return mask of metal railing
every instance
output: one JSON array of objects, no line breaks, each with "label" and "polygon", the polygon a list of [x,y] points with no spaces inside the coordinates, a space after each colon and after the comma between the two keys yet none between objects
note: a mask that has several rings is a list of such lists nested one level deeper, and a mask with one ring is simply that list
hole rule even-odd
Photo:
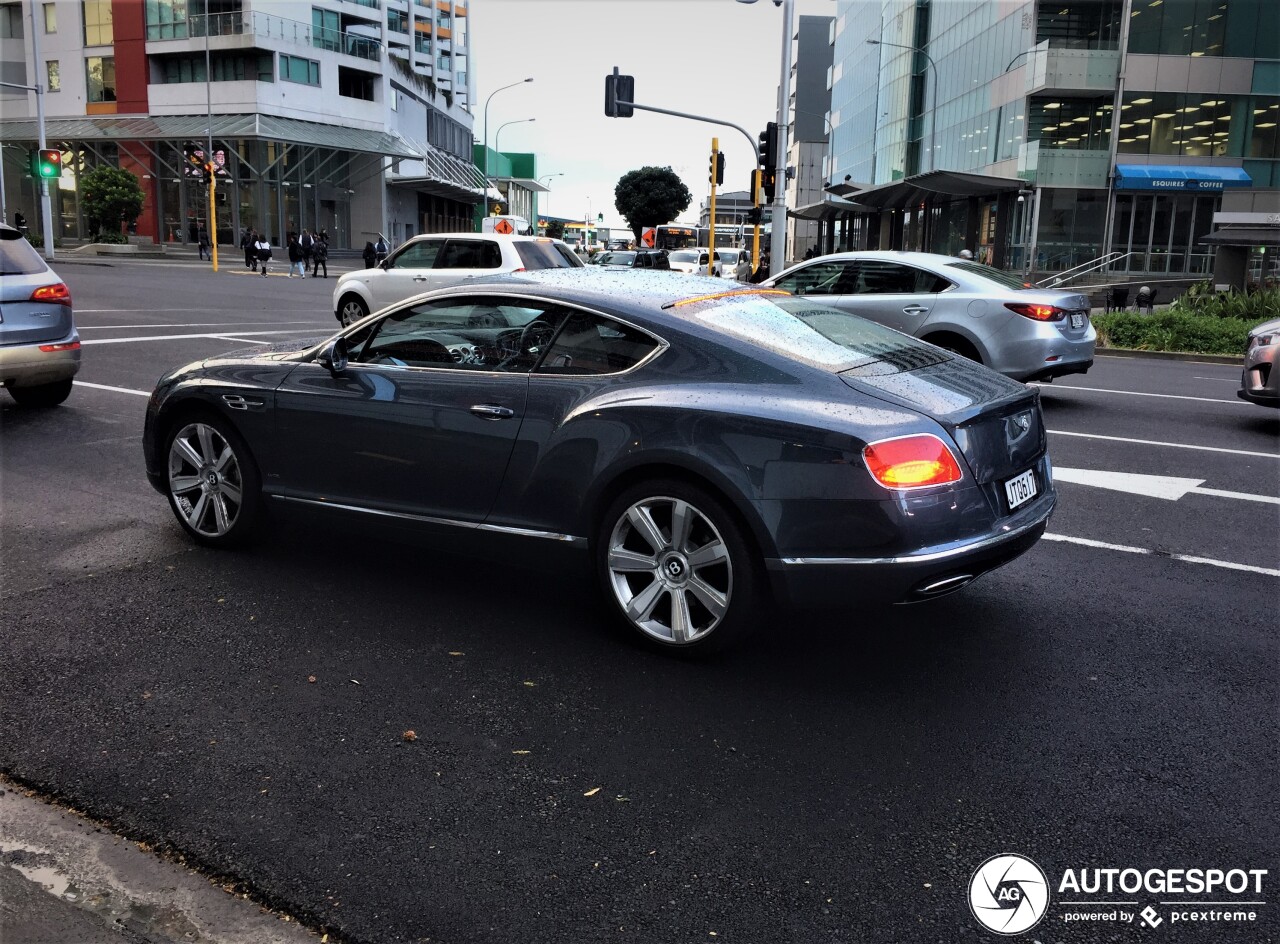
[{"label": "metal railing", "polygon": [[380,41],[366,36],[329,28],[315,28],[312,24],[287,19],[258,11],[243,11],[192,16],[188,19],[190,37],[249,35],[338,52],[371,61],[382,61],[382,45]]},{"label": "metal railing", "polygon": [[1131,252],[1123,253],[1113,251],[1037,282],[1035,285],[1053,288],[1092,272],[1099,271],[1135,254]]}]

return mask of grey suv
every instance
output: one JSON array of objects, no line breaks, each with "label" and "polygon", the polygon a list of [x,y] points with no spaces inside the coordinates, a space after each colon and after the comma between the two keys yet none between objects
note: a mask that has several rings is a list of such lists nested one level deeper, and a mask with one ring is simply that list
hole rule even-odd
[{"label": "grey suv", "polygon": [[80,339],[75,328],[70,291],[17,229],[0,223],[0,382],[20,405],[41,407],[54,406],[63,402],[70,394],[74,376],[80,368]]}]

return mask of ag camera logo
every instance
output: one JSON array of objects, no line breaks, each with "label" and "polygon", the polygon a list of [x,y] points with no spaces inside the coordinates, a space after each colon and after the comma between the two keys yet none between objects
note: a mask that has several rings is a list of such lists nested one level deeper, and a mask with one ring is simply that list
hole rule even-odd
[{"label": "ag camera logo", "polygon": [[1015,935],[1030,930],[1043,919],[1049,904],[1049,888],[1046,876],[1036,863],[1027,857],[1016,854],[1003,854],[989,858],[976,869],[969,884],[969,900],[971,911],[977,921],[988,930],[1004,935]]}]

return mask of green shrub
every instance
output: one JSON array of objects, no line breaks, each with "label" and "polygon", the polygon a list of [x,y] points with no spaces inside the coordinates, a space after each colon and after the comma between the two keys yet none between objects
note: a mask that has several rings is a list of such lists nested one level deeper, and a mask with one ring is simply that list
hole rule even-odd
[{"label": "green shrub", "polygon": [[1182,296],[1168,308],[1172,311],[1222,318],[1266,320],[1280,316],[1280,290],[1272,289],[1249,294],[1237,293],[1222,294],[1199,292]]},{"label": "green shrub", "polygon": [[1255,318],[1236,318],[1214,315],[1189,314],[1172,307],[1151,315],[1123,312],[1096,315],[1091,318],[1099,336],[1099,346],[1162,352],[1178,352],[1243,356],[1249,330],[1269,317]]},{"label": "green shrub", "polygon": [[[38,233],[27,233],[26,237],[30,244],[35,248],[44,248],[44,240],[42,235]],[[61,247],[63,243],[61,237],[55,237],[54,242],[55,249]]]},{"label": "green shrub", "polygon": [[128,237],[120,233],[101,231],[94,236],[93,241],[99,244],[104,244],[119,245],[128,244]]}]

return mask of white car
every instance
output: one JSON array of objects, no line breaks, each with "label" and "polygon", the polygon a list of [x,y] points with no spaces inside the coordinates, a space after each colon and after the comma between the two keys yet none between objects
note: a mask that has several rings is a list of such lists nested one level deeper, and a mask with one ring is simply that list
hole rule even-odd
[{"label": "white car", "polygon": [[487,233],[446,233],[424,234],[406,241],[375,268],[358,270],[342,275],[335,286],[333,301],[335,317],[344,325],[352,324],[370,313],[424,292],[456,283],[467,277],[538,269],[583,267],[583,262],[563,241],[542,237]]},{"label": "white car", "polygon": [[[681,273],[707,275],[709,250],[703,247],[699,248],[672,251],[669,255],[670,268]],[[722,275],[722,266],[721,253],[717,250],[715,260],[712,266],[712,274],[718,277]]]}]

